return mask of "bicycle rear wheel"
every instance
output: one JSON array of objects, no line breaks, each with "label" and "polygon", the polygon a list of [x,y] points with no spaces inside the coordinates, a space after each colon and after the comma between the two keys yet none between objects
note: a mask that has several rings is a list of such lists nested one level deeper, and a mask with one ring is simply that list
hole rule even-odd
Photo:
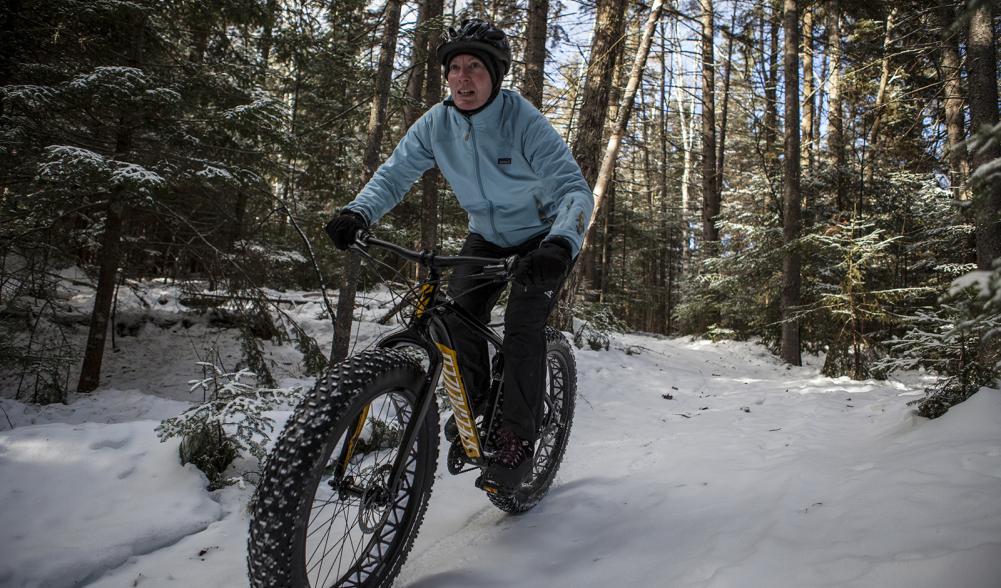
[{"label": "bicycle rear wheel", "polygon": [[546,327],[547,354],[546,359],[547,366],[542,428],[535,448],[531,473],[528,478],[517,490],[507,493],[488,494],[490,501],[501,510],[514,514],[526,512],[535,506],[546,495],[556,476],[567,447],[575,409],[576,387],[576,365],[572,349],[563,334],[554,328]]},{"label": "bicycle rear wheel", "polygon": [[383,349],[368,351],[343,361],[320,379],[289,420],[268,461],[252,511],[248,549],[248,572],[253,587],[389,587],[407,557],[424,516],[436,468],[438,448],[437,412],[432,409],[421,424],[418,438],[410,449],[402,479],[396,491],[388,487],[392,467],[402,446],[405,428],[416,415],[418,394],[424,379],[424,370],[411,358],[396,351]]}]

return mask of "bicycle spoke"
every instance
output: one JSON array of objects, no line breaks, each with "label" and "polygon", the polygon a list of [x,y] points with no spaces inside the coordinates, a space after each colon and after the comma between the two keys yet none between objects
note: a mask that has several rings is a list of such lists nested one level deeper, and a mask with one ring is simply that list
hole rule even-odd
[{"label": "bicycle spoke", "polygon": [[[400,451],[399,443],[414,412],[412,402],[401,396],[391,393],[374,399],[370,404],[366,421],[362,426],[361,441],[339,483],[352,485],[341,488],[329,486],[327,477],[321,480],[311,511],[306,537],[309,544],[305,573],[322,587],[333,579],[333,585],[340,587],[359,584],[372,574],[385,559],[396,538],[410,501],[417,460],[414,447],[405,464],[398,490],[384,505],[378,495],[390,489],[382,487],[389,482],[391,467]],[[350,486],[354,495],[344,493]],[[340,451],[334,451],[332,455],[340,455]]]}]

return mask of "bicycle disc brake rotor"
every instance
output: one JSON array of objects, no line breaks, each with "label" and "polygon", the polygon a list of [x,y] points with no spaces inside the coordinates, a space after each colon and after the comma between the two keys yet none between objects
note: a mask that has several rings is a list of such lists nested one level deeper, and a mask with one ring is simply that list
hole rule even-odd
[{"label": "bicycle disc brake rotor", "polygon": [[392,471],[392,464],[386,464],[366,472],[368,478],[362,483],[364,488],[358,513],[359,528],[367,533],[371,533],[378,529],[385,521],[391,510],[391,495],[388,487]]}]

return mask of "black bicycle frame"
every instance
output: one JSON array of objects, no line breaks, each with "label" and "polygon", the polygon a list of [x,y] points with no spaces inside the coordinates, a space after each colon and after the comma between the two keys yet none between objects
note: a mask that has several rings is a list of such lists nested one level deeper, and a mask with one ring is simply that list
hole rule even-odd
[{"label": "black bicycle frame", "polygon": [[[444,317],[451,315],[458,317],[465,326],[482,336],[500,352],[502,339],[495,331],[461,307],[453,300],[445,300],[442,295],[439,269],[461,265],[483,265],[485,278],[493,275],[500,279],[506,279],[516,258],[498,259],[463,256],[438,256],[430,252],[417,252],[361,234],[360,245],[355,248],[366,256],[365,246],[372,245],[389,250],[406,259],[416,262],[428,270],[428,275],[420,284],[417,304],[410,327],[391,333],[379,339],[375,345],[380,348],[391,348],[403,345],[415,345],[425,350],[430,363],[422,387],[419,391],[414,413],[405,430],[402,444],[393,466],[389,486],[392,496],[396,494],[411,448],[419,435],[420,427],[435,401],[434,392],[442,372],[444,359],[438,344],[454,350],[452,334]],[[499,382],[492,382],[491,393]],[[488,418],[493,419],[493,413]]]}]

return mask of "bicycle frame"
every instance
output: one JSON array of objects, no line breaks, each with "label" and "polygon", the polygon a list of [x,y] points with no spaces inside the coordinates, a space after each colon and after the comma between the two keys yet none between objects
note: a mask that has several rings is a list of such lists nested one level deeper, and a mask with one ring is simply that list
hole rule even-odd
[{"label": "bicycle frame", "polygon": [[[415,345],[425,350],[430,363],[424,382],[418,395],[414,413],[404,432],[404,438],[392,469],[389,486],[393,494],[397,491],[411,448],[416,441],[420,426],[435,403],[435,392],[439,379],[444,377],[444,385],[453,409],[465,453],[472,463],[481,467],[486,464],[482,441],[479,436],[472,408],[459,367],[451,332],[445,320],[447,316],[455,316],[467,327],[482,336],[501,354],[502,339],[499,334],[458,305],[455,301],[445,299],[441,289],[439,269],[461,265],[478,265],[483,267],[485,278],[492,275],[504,280],[509,274],[516,258],[498,259],[463,256],[438,256],[430,252],[417,252],[361,234],[356,250],[367,256],[366,246],[373,245],[387,249],[408,260],[415,261],[429,271],[420,284],[417,303],[410,326],[380,338],[375,345],[381,348],[391,348],[403,345]],[[495,399],[501,382],[496,378],[491,381],[485,422],[487,433],[492,428],[497,408]],[[349,459],[352,443],[345,445],[346,455],[342,455],[342,465]]]}]

